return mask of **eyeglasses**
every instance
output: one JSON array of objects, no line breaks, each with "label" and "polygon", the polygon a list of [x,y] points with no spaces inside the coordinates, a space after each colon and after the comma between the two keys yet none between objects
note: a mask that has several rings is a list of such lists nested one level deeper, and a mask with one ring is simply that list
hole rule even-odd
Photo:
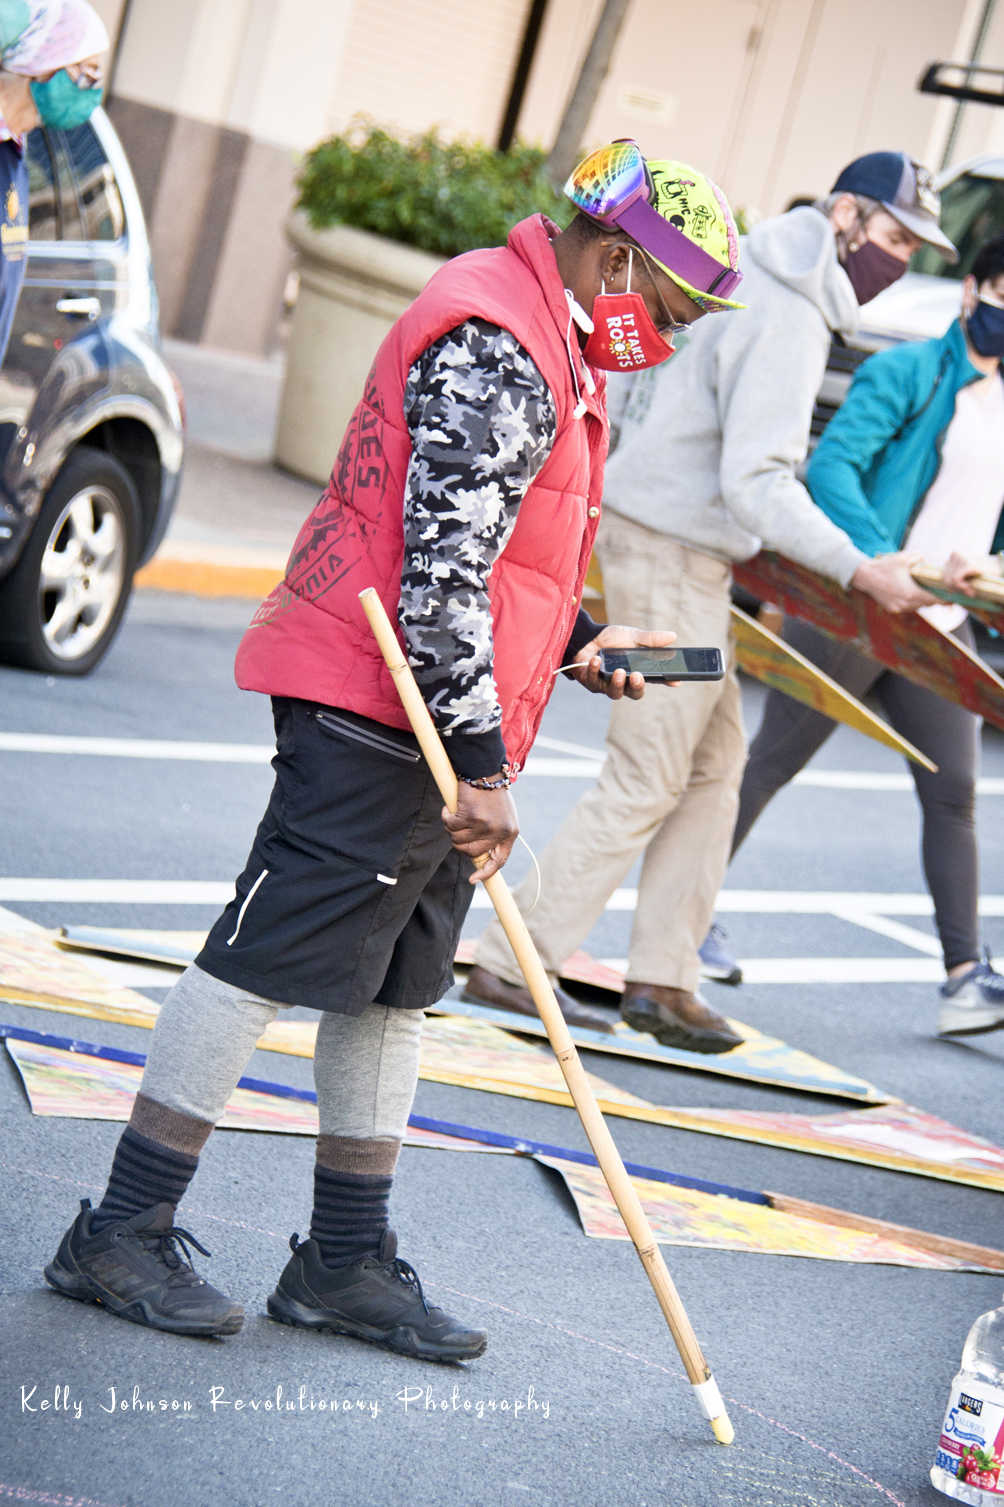
[{"label": "eyeglasses", "polygon": [[[102,86],[102,70],[100,65],[71,65],[65,71],[78,88],[85,90]],[[70,70],[75,66],[80,70],[75,73]]]},{"label": "eyeglasses", "polygon": [[689,331],[690,322],[681,322],[675,319],[668,307],[658,285],[656,274],[656,269],[652,266],[650,257],[641,246],[636,248],[640,252],[664,317],[664,323],[658,325],[658,334],[664,337]]}]

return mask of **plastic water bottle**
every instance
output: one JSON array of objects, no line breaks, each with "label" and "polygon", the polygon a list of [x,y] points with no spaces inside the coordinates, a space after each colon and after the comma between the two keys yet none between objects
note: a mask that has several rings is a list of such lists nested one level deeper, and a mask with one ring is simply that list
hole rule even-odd
[{"label": "plastic water bottle", "polygon": [[964,1348],[960,1370],[954,1379],[934,1465],[930,1473],[931,1482],[940,1492],[974,1507],[1001,1507],[1004,1502],[1004,1473],[1001,1460],[1004,1453],[1004,1306],[981,1315],[973,1325]]}]

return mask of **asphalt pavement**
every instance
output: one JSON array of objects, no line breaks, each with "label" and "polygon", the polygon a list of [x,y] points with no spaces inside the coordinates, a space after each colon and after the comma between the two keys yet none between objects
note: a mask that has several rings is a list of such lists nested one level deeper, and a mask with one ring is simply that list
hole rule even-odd
[{"label": "asphalt pavement", "polygon": [[[629,1244],[587,1238],[557,1175],[525,1159],[404,1149],[392,1209],[401,1246],[435,1301],[491,1333],[486,1357],[464,1368],[426,1366],[344,1339],[285,1330],[266,1319],[265,1299],[286,1259],[288,1236],[309,1226],[312,1144],[298,1137],[221,1130],[211,1140],[179,1218],[214,1253],[204,1272],[246,1305],[245,1330],[228,1341],[190,1340],[149,1332],[47,1291],[40,1274],[83,1196],[98,1199],[120,1128],[108,1122],[33,1117],[12,1062],[0,1066],[6,1216],[2,1268],[4,1326],[0,1497],[106,1507],[253,1507],[280,1501],[299,1507],[493,1507],[497,1504],[837,1507],[943,1502],[927,1481],[951,1380],[972,1319],[1001,1301],[1002,1278],[665,1246],[666,1258],[731,1409],[737,1442],[723,1450],[699,1417],[660,1312]],[[2,750],[1,905],[44,926],[208,927],[214,905],[14,899],[16,879],[231,881],[242,866],[270,787],[268,766]],[[0,670],[0,732],[262,744],[271,736],[266,700],[234,688],[232,654],[254,604],[177,597],[138,592],[119,640],[97,672],[82,682]],[[975,1133],[1000,1142],[1004,1032],[955,1044],[934,1040],[935,983],[760,983],[707,989],[716,1006]],[[865,778],[852,790],[829,783],[788,788],[767,812],[727,878],[728,890],[922,893],[914,796]],[[1000,1195],[944,1182],[626,1120],[613,1121],[614,1137],[629,1160],[752,1189],[771,1189],[977,1242],[1004,1246]],[[916,960],[922,950],[830,914],[723,912],[731,950],[770,969],[811,959]],[[844,1104],[700,1073],[593,1055],[587,1065],[614,1083],[658,1103],[826,1113]],[[417,1112],[579,1149],[586,1145],[572,1109],[421,1082]],[[592,778],[584,757],[582,771],[521,776],[516,792],[524,835],[539,850]],[[543,723],[545,739],[601,750],[607,706],[562,679]],[[4,1021],[144,1052],[150,1036],[140,1029],[3,1003]],[[901,761],[876,745],[841,729],[814,762],[814,773],[902,774]],[[981,797],[982,892],[1004,896],[1001,794]],[[585,944],[600,958],[626,954],[631,911],[608,910]],[[258,1052],[249,1074],[308,1087],[310,1063]],[[984,774],[1004,777],[1004,738],[985,733]],[[1004,953],[1004,919],[986,918],[986,939]],[[539,752],[568,766],[578,756],[550,746]],[[903,921],[930,937],[930,918],[910,914]],[[759,691],[747,686],[749,718],[755,727]],[[475,935],[488,917],[476,909],[466,926]]]}]

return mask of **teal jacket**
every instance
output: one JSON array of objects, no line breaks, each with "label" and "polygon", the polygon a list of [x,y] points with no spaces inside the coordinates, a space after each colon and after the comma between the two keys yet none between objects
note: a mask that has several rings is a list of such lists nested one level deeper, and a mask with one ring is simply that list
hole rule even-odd
[{"label": "teal jacket", "polygon": [[[808,467],[806,481],[814,501],[869,557],[900,550],[939,470],[945,433],[953,417],[958,390],[983,376],[969,361],[961,323],[956,319],[941,339],[904,343],[875,354],[862,364],[841,407],[828,425]],[[1004,548],[1004,520],[999,519],[991,551],[995,553]]]}]

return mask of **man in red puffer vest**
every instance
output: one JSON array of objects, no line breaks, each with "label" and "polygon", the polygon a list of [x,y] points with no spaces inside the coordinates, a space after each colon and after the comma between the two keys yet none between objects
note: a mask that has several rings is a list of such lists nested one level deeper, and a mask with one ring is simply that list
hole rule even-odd
[{"label": "man in red puffer vest", "polygon": [[[670,354],[669,334],[705,312],[698,289],[739,278],[650,208],[651,179],[635,144],[621,142],[585,160],[569,185],[581,213],[564,234],[539,214],[513,227],[507,247],[465,254],[443,267],[383,341],[324,494],[295,542],[284,581],[260,607],[237,652],[238,684],[272,695],[276,730],[275,785],[234,898],[161,1009],[140,1089],[100,1207],[84,1206],[45,1273],[54,1288],[172,1333],[232,1334],[242,1326],[242,1306],[197,1277],[175,1247],[174,1210],[259,1038],[284,1006],[321,1011],[314,1057],[319,1123],[310,1239],[299,1241],[267,1304],[273,1319],[348,1334],[424,1359],[467,1360],[483,1353],[488,1338],[428,1304],[388,1225],[388,1196],[417,1081],[421,1014],[451,986],[454,953],[473,887],[505,863],[518,831],[508,786],[527,756],[558,669],[573,661],[586,689],[640,698],[642,676],[599,681],[599,648],[669,644],[673,633],[598,626],[580,609],[582,587],[597,524],[608,435],[602,369],[655,364]],[[374,585],[393,619],[461,783],[457,814],[446,813],[358,603],[358,592]],[[680,268],[693,297],[664,272],[667,260]],[[490,855],[477,877],[471,859]]]}]

